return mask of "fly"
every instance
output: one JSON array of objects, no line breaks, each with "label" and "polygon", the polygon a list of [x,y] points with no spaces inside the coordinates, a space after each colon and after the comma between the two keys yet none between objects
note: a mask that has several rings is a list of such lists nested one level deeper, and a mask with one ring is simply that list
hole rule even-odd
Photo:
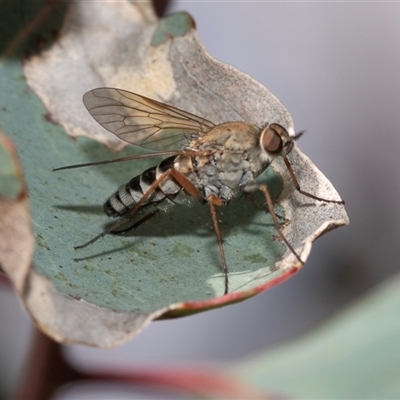
[{"label": "fly", "polygon": [[[278,234],[302,265],[303,262],[283,233],[274,210],[273,200],[266,184],[254,181],[271,163],[276,157],[282,157],[293,181],[296,190],[308,197],[325,202],[343,204],[343,200],[326,200],[301,190],[287,157],[293,148],[295,142],[304,132],[292,135],[282,126],[276,123],[267,123],[263,128],[241,121],[227,122],[217,125],[205,119],[182,110],[146,97],[123,90],[112,88],[98,88],[86,93],[83,98],[84,104],[94,119],[107,130],[126,142],[156,151],[151,153],[92,163],[74,165],[55,169],[58,170],[159,156],[169,156],[157,165],[148,169],[117,189],[104,203],[104,211],[108,216],[120,219],[95,237],[74,249],[86,247],[107,234],[114,233],[124,233],[138,226],[156,214],[158,209],[165,209],[175,204],[186,203],[189,197],[209,205],[214,230],[219,248],[225,284],[224,294],[228,294],[228,269],[217,214],[217,207],[227,205],[233,197],[241,193],[253,199],[251,193],[258,190],[264,194],[267,207],[271,215]],[[145,216],[126,229],[117,229],[130,221],[139,211],[144,212]]]}]

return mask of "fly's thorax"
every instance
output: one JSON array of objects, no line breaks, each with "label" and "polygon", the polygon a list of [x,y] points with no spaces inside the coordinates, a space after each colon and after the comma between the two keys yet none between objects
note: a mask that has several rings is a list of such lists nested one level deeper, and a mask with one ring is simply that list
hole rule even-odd
[{"label": "fly's thorax", "polygon": [[[246,163],[249,162],[251,171],[255,177],[262,173],[265,169],[272,161],[274,157],[263,151],[261,137],[264,130],[252,124],[240,121],[229,122],[218,125],[203,136],[191,143],[190,147],[205,151],[210,150],[214,152],[214,159],[216,158],[229,169],[230,167],[247,169]],[[220,157],[217,152],[221,153]],[[243,166],[239,167],[240,163]]]},{"label": "fly's thorax", "polygon": [[195,148],[200,151],[210,151],[210,154],[206,156],[193,156],[193,166],[197,175],[199,188],[203,191],[204,197],[207,198],[212,194],[227,202],[244,186],[254,179],[265,169],[264,164],[260,157],[260,149],[259,145],[260,129],[254,125],[243,122],[229,122],[218,125],[202,137],[191,143],[190,147]]},{"label": "fly's thorax", "polygon": [[245,122],[238,121],[234,122],[228,122],[220,124],[216,126],[208,132],[197,139],[191,142],[190,147],[196,149],[205,151],[210,150],[219,150],[239,152],[249,150],[259,146],[260,129],[256,126]]}]

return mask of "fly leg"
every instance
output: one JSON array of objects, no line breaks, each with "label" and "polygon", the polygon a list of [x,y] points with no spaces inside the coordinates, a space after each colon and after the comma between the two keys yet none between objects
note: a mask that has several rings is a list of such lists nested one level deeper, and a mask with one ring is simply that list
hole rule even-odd
[{"label": "fly leg", "polygon": [[126,233],[134,229],[135,229],[142,224],[154,216],[158,213],[158,210],[156,210],[151,212],[142,218],[141,219],[125,229],[120,230],[116,231],[111,231],[110,234],[121,235]]},{"label": "fly leg", "polygon": [[[274,210],[274,204],[267,185],[265,184],[259,184],[253,183],[245,187],[244,190],[247,198],[250,194],[249,200],[254,200],[254,198],[249,192],[253,191],[258,190],[262,191],[265,197],[268,209],[270,213],[274,223],[276,229],[280,237],[297,259],[303,266],[304,263],[293,247],[288,241],[282,231],[281,226],[278,221],[278,217]],[[321,201],[329,203],[344,204],[344,200],[334,200],[324,199],[302,190],[294,173],[290,163],[287,157],[283,155],[283,159],[290,175],[296,190],[300,193],[310,198]]]},{"label": "fly leg", "polygon": [[344,204],[346,203],[342,200],[334,200],[324,199],[307,192],[301,190],[300,186],[288,159],[286,156],[283,156],[283,159],[290,175],[296,190],[300,193],[310,198],[328,203]]},{"label": "fly leg", "polygon": [[[269,212],[269,208],[265,206],[265,202],[264,204],[259,203],[251,193],[245,192],[244,193],[245,198],[252,202],[254,205],[262,211],[267,212]],[[290,220],[287,219],[282,215],[276,213],[274,214],[278,217],[277,218],[283,220],[280,223],[281,226],[285,226],[290,223]]]},{"label": "fly leg", "polygon": [[274,210],[274,206],[272,198],[267,185],[265,184],[260,184],[254,183],[249,185],[244,188],[246,192],[250,192],[254,191],[259,190],[264,194],[269,211],[273,220],[274,225],[280,237],[294,255],[301,264],[304,265],[304,263],[293,247],[286,238],[282,231],[281,226],[279,223],[277,216]]},{"label": "fly leg", "polygon": [[[132,219],[132,218],[136,213],[143,205],[149,197],[159,186],[165,179],[172,179],[180,186],[190,195],[194,197],[199,200],[201,199],[201,195],[199,191],[190,180],[186,178],[183,174],[172,168],[170,168],[164,172],[150,185],[148,189],[143,195],[140,199],[130,211],[127,214],[114,224],[105,229],[105,230],[87,242],[82,245],[73,247],[76,249],[80,249],[88,246],[92,244],[107,234],[111,233]],[[144,222],[143,219],[138,222]]]},{"label": "fly leg", "polygon": [[221,199],[214,195],[210,195],[207,200],[210,207],[211,215],[214,229],[219,247],[222,264],[224,274],[225,278],[225,288],[224,295],[228,293],[228,270],[224,252],[223,241],[220,231],[218,221],[216,209],[215,207],[223,205]]}]

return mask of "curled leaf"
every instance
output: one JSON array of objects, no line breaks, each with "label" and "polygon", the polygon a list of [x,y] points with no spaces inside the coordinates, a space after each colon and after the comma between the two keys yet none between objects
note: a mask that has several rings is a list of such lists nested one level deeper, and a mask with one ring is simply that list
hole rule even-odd
[{"label": "curled leaf", "polygon": [[[21,157],[28,184],[37,245],[33,259],[33,267],[24,279],[25,289],[21,294],[28,309],[42,330],[58,341],[105,347],[117,346],[135,336],[151,321],[158,318],[181,316],[240,301],[285,280],[300,268],[299,262],[278,238],[270,215],[243,198],[236,199],[229,206],[218,209],[229,271],[230,293],[222,298],[224,283],[219,254],[208,209],[199,203],[189,207],[179,207],[155,217],[124,237],[108,236],[84,249],[75,252],[73,247],[84,243],[102,230],[108,221],[102,211],[102,203],[117,187],[156,163],[154,159],[67,171],[51,172],[54,167],[116,158],[111,149],[121,149],[126,145],[93,121],[81,102],[82,94],[96,87],[119,87],[170,104],[217,123],[241,120],[260,126],[273,121],[295,132],[291,115],[273,94],[247,75],[210,57],[199,41],[191,18],[186,14],[178,14],[159,21],[149,13],[143,13],[137,4],[76,2],[71,4],[61,32],[50,48],[26,61],[23,72],[32,91],[28,93],[24,81],[11,78],[21,72],[18,64],[6,63],[0,68],[0,78],[12,86],[10,90],[18,95],[7,99],[7,112],[3,113],[2,126],[15,142]],[[329,229],[349,223],[343,205],[313,201],[296,192],[284,163],[277,159],[260,179],[266,181],[277,203],[276,212],[290,222],[284,227],[284,234],[303,259],[307,258],[314,240]],[[302,189],[327,199],[339,199],[337,192],[316,167],[295,147],[289,157]],[[122,150],[121,156],[138,153],[142,149],[133,147]],[[255,199],[261,204],[264,198],[260,196]]]}]

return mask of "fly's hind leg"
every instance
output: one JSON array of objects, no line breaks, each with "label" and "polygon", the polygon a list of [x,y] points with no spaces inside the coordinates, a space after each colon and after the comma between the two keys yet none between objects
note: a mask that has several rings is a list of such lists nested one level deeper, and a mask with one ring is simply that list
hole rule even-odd
[{"label": "fly's hind leg", "polygon": [[[87,242],[82,245],[73,247],[76,249],[80,249],[89,246],[107,234],[109,234],[115,231],[126,223],[130,221],[137,212],[145,203],[145,202],[160,185],[165,179],[171,178],[189,194],[199,200],[201,199],[201,195],[199,191],[190,180],[186,178],[183,174],[172,168],[170,168],[161,174],[150,186],[133,208],[124,216],[118,221],[107,228],[102,232]],[[150,218],[152,215],[149,214],[137,222],[140,223],[146,222],[142,219]]]},{"label": "fly's hind leg", "polygon": [[110,234],[118,235],[122,235],[127,233],[132,230],[135,229],[154,216],[158,213],[158,210],[154,210],[130,226],[124,229],[112,231],[111,230]]}]

